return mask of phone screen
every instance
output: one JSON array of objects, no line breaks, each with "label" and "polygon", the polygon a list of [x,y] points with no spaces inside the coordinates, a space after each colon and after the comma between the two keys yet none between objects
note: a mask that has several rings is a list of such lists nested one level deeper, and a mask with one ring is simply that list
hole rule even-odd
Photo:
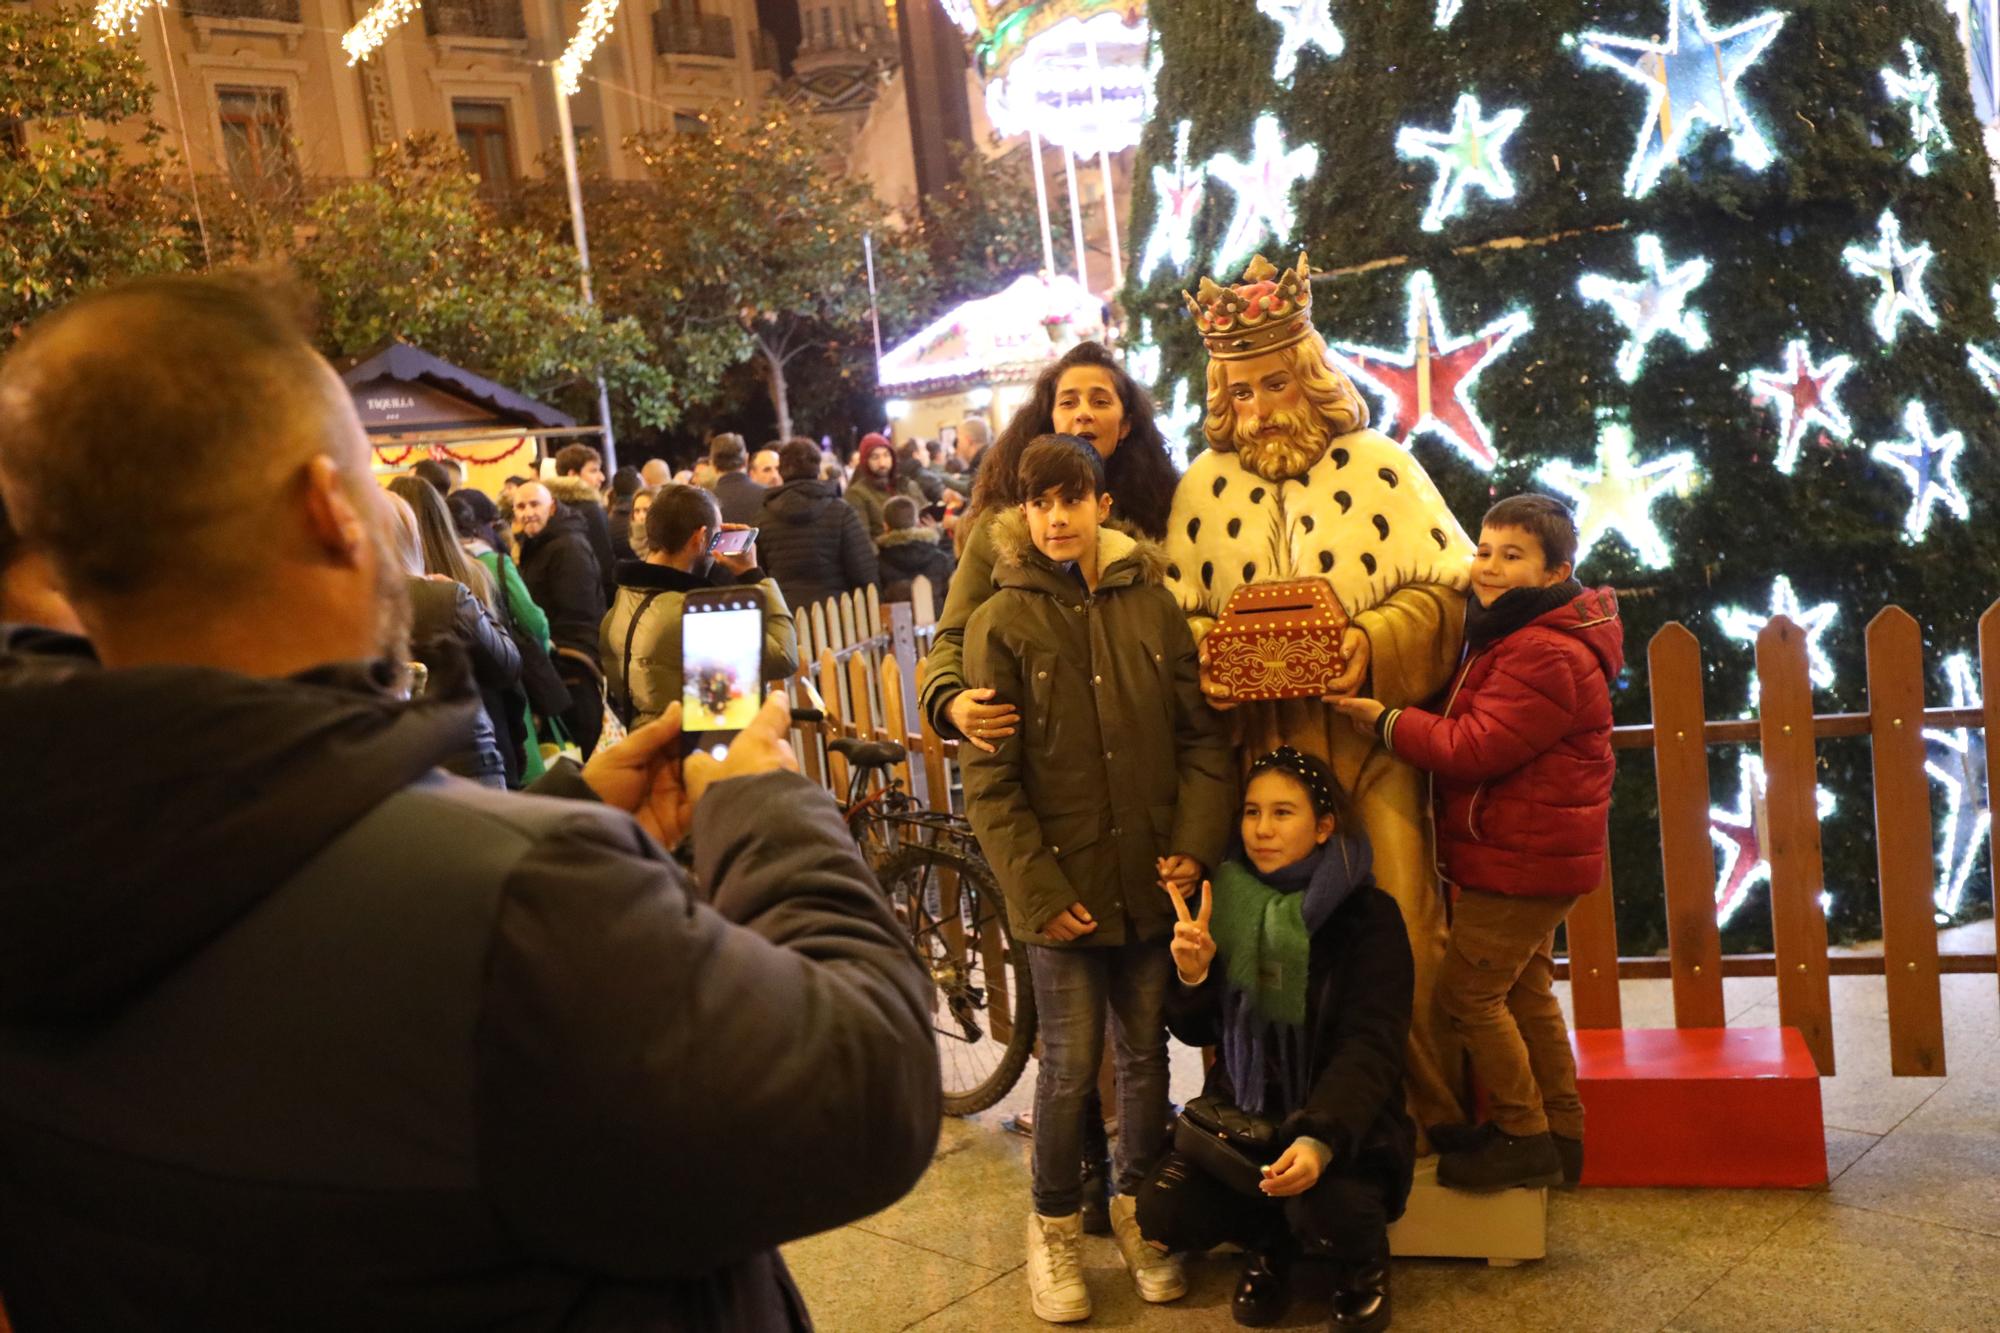
[{"label": "phone screen", "polygon": [[755,591],[689,594],[684,607],[682,634],[683,676],[683,732],[736,732],[747,726],[761,708],[760,672],[763,631],[763,604]]},{"label": "phone screen", "polygon": [[720,530],[712,546],[712,553],[734,555],[742,554],[754,542],[758,530],[754,528]]}]

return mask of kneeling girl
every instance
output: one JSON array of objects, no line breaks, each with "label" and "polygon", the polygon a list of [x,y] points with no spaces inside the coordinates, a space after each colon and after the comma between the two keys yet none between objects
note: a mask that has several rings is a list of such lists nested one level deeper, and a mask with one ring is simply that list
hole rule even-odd
[{"label": "kneeling girl", "polygon": [[1172,949],[1179,980],[1167,1004],[1170,1031],[1184,1043],[1219,1048],[1204,1095],[1277,1127],[1272,1143],[1283,1148],[1252,1194],[1243,1193],[1177,1150],[1165,1157],[1140,1189],[1136,1212],[1145,1237],[1177,1251],[1201,1251],[1233,1241],[1249,1252],[1232,1304],[1238,1321],[1253,1326],[1277,1321],[1288,1302],[1290,1265],[1301,1255],[1334,1263],[1333,1329],[1386,1328],[1389,1317],[1387,1229],[1407,1201],[1415,1156],[1415,1132],[1403,1106],[1404,1049],[1411,1021],[1413,968],[1407,933],[1395,902],[1372,882],[1369,846],[1347,813],[1345,797],[1324,763],[1287,746],[1253,764],[1241,819],[1241,845],[1204,888],[1199,913],[1190,913],[1172,891],[1179,917]]}]

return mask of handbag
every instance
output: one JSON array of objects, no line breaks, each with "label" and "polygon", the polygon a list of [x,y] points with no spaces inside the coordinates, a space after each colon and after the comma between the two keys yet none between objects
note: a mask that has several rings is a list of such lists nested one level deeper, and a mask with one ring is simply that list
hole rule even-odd
[{"label": "handbag", "polygon": [[1201,1096],[1188,1102],[1174,1123],[1173,1148],[1210,1176],[1238,1193],[1262,1198],[1263,1168],[1276,1160],[1281,1152],[1279,1124],[1243,1110],[1218,1096]]}]

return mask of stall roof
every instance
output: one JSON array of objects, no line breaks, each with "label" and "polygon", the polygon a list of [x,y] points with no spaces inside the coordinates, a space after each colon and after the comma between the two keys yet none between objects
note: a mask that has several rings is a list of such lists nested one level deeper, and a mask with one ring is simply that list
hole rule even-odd
[{"label": "stall roof", "polygon": [[1020,278],[996,294],[962,304],[884,355],[878,373],[879,388],[886,393],[915,396],[954,388],[1030,381],[1078,340],[1105,335],[1104,303],[1073,277],[1032,275]]},{"label": "stall roof", "polygon": [[544,404],[399,340],[350,360],[339,369],[369,434],[401,434],[410,432],[502,426],[556,429],[576,426],[575,419]]}]

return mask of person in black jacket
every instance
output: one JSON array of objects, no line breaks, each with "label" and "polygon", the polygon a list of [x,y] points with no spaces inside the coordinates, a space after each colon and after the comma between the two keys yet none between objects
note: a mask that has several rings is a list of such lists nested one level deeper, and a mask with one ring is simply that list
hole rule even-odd
[{"label": "person in black jacket", "polygon": [[[492,791],[435,770],[469,736],[470,700],[394,697],[381,666],[403,656],[402,573],[387,546],[385,503],[348,390],[268,297],[209,276],[148,280],[82,297],[34,326],[0,364],[0,487],[29,544],[49,552],[99,657],[0,651],[0,737],[33,762],[0,765],[6,868],[0,902],[0,1285],[16,1330],[431,1333],[502,1328],[528,1333],[784,1333],[810,1324],[776,1247],[886,1208],[917,1180],[936,1147],[941,1096],[928,984],[830,797],[793,770],[782,702],[769,704],[723,759],[679,759],[670,718],[551,778],[572,800]],[[662,850],[686,841],[692,875]]]},{"label": "person in black jacket", "polygon": [[1168,1154],[1143,1185],[1136,1206],[1143,1235],[1164,1249],[1198,1251],[1235,1241],[1249,1252],[1232,1301],[1238,1322],[1259,1327],[1281,1318],[1289,1297],[1289,1267],[1300,1253],[1334,1261],[1335,1275],[1331,1329],[1374,1331],[1390,1324],[1387,1225],[1401,1215],[1411,1189],[1416,1131],[1403,1106],[1404,1053],[1412,1016],[1413,962],[1398,905],[1371,880],[1369,848],[1325,762],[1285,746],[1256,760],[1245,792],[1240,848],[1203,887],[1200,910],[1191,911],[1175,888],[1163,884],[1180,918],[1171,947],[1181,983],[1169,997],[1169,1030],[1185,1044],[1219,1047],[1203,1095],[1276,1124],[1282,1152],[1264,1172],[1259,1197],[1240,1193],[1179,1150]]},{"label": "person in black jacket", "polygon": [[711,442],[709,460],[716,473],[715,479],[709,488],[719,502],[723,522],[756,527],[768,489],[751,479],[747,472],[749,457],[744,439],[739,433],[718,434]]},{"label": "person in black jacket", "polygon": [[811,607],[848,591],[859,591],[880,581],[877,553],[857,512],[840,497],[833,484],[818,480],[822,454],[811,441],[795,438],[782,446],[779,467],[785,483],[767,496],[758,518],[758,544],[764,569],[775,579],[794,615],[805,615]]},{"label": "person in black jacket", "polygon": [[585,758],[592,754],[602,727],[601,668],[598,657],[598,632],[607,604],[597,558],[580,516],[567,505],[558,503],[544,484],[531,482],[516,489],[513,512],[520,534],[519,570],[535,602],[548,615],[555,668],[571,692],[571,705],[564,719]]},{"label": "person in black jacket", "polygon": [[950,546],[942,540],[941,530],[920,524],[918,505],[908,496],[890,498],[884,509],[887,528],[877,552],[882,577],[884,601],[910,601],[913,581],[921,576],[929,581],[933,607],[941,607],[956,565]]}]

